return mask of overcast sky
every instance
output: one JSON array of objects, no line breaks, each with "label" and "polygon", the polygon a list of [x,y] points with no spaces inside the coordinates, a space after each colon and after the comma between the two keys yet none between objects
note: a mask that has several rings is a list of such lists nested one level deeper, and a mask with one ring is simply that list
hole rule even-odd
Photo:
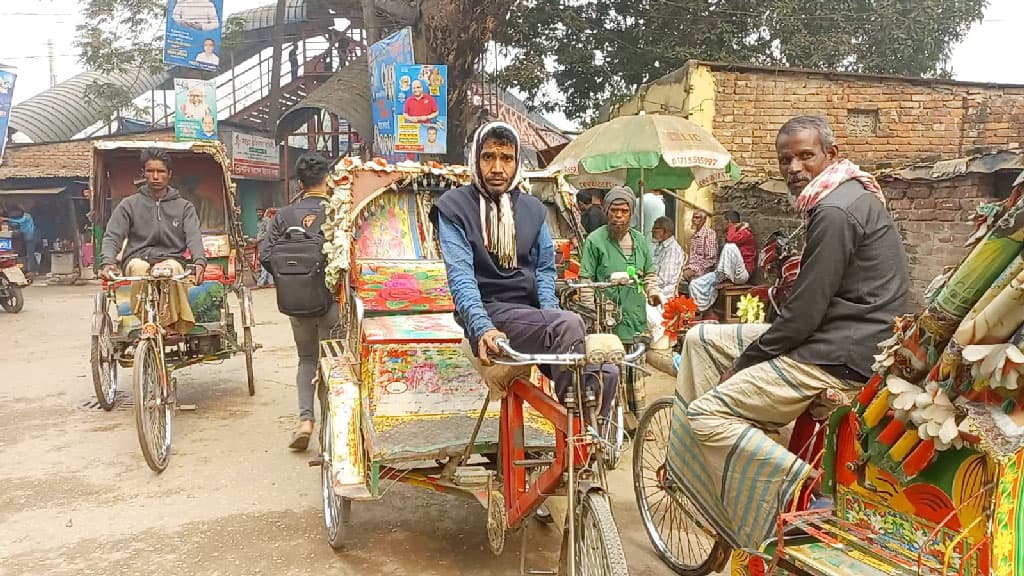
[{"label": "overcast sky", "polygon": [[[17,68],[18,77],[14,97],[16,103],[46,89],[50,81],[47,41],[52,38],[54,45],[56,78],[59,83],[81,71],[73,43],[76,24],[80,23],[80,0],[36,0],[28,2],[5,0],[0,8],[0,20],[4,27],[0,40],[0,63]],[[1019,61],[1021,25],[1024,21],[1024,0],[990,0],[984,22],[974,26],[965,42],[954,49],[952,63],[956,79],[962,80],[1024,84],[1024,67]],[[224,0],[227,14],[273,3],[272,0]],[[563,117],[556,115],[551,118],[561,125],[566,124]]]}]

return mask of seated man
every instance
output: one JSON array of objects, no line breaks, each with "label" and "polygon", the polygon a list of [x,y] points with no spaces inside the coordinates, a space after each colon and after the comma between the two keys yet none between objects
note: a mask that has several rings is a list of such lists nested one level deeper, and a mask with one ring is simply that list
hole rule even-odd
[{"label": "seated man", "polygon": [[[668,301],[677,296],[679,282],[685,262],[685,256],[674,235],[675,223],[669,218],[663,216],[654,221],[652,229],[654,266],[657,277],[657,288],[663,303]],[[663,312],[661,306],[647,305],[647,312],[648,325],[651,331],[652,341],[657,343],[664,333],[663,322]]]},{"label": "seated man", "polygon": [[754,275],[757,251],[753,234],[748,224],[740,221],[739,212],[729,210],[724,215],[727,224],[726,243],[723,245],[716,269],[691,281],[689,287],[689,292],[700,312],[704,312],[710,308],[717,298],[719,284],[726,282],[738,285],[745,283]]},{"label": "seated man", "polygon": [[[197,215],[194,206],[182,197],[177,190],[169,186],[171,175],[171,160],[166,151],[148,148],[141,156],[146,182],[135,194],[122,200],[115,208],[108,222],[102,243],[101,276],[106,279],[120,275],[116,263],[123,244],[123,262],[127,262],[125,276],[145,276],[153,266],[168,269],[173,275],[184,273],[185,252],[190,251],[195,268],[195,284],[202,283],[206,265],[205,253]],[[180,334],[186,333],[196,324],[188,299],[188,286],[174,282],[168,292],[160,292],[160,325]],[[131,310],[142,320],[144,313],[144,302],[140,301],[141,287],[136,281],[131,288]]]},{"label": "seated man", "polygon": [[[634,343],[637,335],[647,332],[647,318],[646,303],[656,306],[661,304],[662,298],[658,288],[658,280],[647,240],[638,230],[630,227],[630,221],[635,205],[635,195],[629,187],[621,186],[612,189],[606,194],[604,206],[608,222],[588,236],[582,249],[580,279],[602,282],[608,282],[614,273],[634,269],[639,280],[645,289],[635,284],[605,288],[605,294],[618,308],[621,318],[613,331],[627,347]],[[630,400],[633,413],[638,416],[644,407],[643,390],[634,390]],[[594,308],[594,298],[592,291],[586,290],[581,296],[584,305]]]},{"label": "seated man", "polygon": [[[483,126],[475,134],[469,161],[473,183],[445,192],[435,203],[429,214],[437,232],[459,323],[463,326],[472,349],[484,365],[491,365],[490,354],[499,354],[496,340],[507,338],[512,348],[525,353],[584,353],[585,328],[580,316],[559,309],[555,288],[554,246],[546,221],[546,208],[538,199],[520,190],[521,149],[519,136],[511,126],[496,121]],[[592,389],[603,382],[603,390],[593,390],[603,399],[602,412],[609,406],[617,386],[618,372],[615,366],[587,367],[585,381]],[[541,370],[554,382],[557,395],[562,400],[573,379],[573,369],[559,366],[542,366]]]},{"label": "seated man", "polygon": [[718,251],[717,236],[709,221],[709,215],[701,210],[695,210],[691,218],[693,233],[690,239],[688,258],[682,274],[682,279],[687,281],[706,274],[716,267]]},{"label": "seated man", "polygon": [[893,318],[905,312],[908,281],[907,257],[876,180],[847,160],[840,160],[831,127],[823,117],[796,117],[782,127],[775,141],[780,170],[808,223],[801,271],[779,318],[771,326],[751,324],[727,325],[700,324],[686,334],[678,378],[669,467],[683,489],[734,545],[755,549],[773,532],[781,493],[783,502],[791,498],[799,481],[812,473],[809,466],[765,434],[789,424],[820,399],[853,393],[871,377],[876,344],[891,335]]}]

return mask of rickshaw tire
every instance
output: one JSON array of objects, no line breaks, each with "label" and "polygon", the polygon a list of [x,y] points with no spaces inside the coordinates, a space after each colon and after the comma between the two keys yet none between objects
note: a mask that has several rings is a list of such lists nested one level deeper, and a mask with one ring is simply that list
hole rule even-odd
[{"label": "rickshaw tire", "polygon": [[622,405],[617,394],[612,403],[610,414],[611,422],[606,423],[606,428],[603,435],[606,443],[604,457],[604,465],[607,470],[615,470],[621,461],[621,453],[619,450],[624,448],[625,444],[625,436],[623,430],[623,439],[620,446],[618,437],[625,424],[623,411],[626,410]]},{"label": "rickshaw tire", "polygon": [[116,404],[117,379],[118,365],[115,359],[110,359],[111,368],[110,379],[108,390],[104,391],[102,368],[101,364],[102,356],[102,332],[107,332],[108,338],[112,338],[112,323],[104,311],[96,310],[97,314],[101,313],[105,316],[100,322],[100,335],[91,335],[90,361],[95,394],[98,402],[102,409],[110,412]]},{"label": "rickshaw tire", "polygon": [[255,396],[254,365],[254,346],[251,327],[247,326],[243,328],[243,341],[246,369],[248,392],[250,396]]},{"label": "rickshaw tire", "polygon": [[18,313],[23,309],[24,299],[22,288],[16,284],[8,282],[8,289],[11,295],[10,299],[0,300],[0,305],[6,312],[14,314]]},{"label": "rickshaw tire", "polygon": [[[647,509],[646,500],[643,496],[640,482],[643,477],[644,457],[644,446],[647,441],[647,433],[655,416],[663,410],[673,410],[674,398],[669,396],[656,399],[646,407],[633,436],[633,468],[632,472],[635,497],[645,531],[658,557],[675,573],[681,576],[706,576],[714,573],[714,567],[722,564],[731,552],[729,548],[720,537],[716,539],[706,558],[700,565],[690,566],[680,563],[666,548],[663,537],[651,521],[650,513]],[[659,532],[656,538],[652,531]],[[688,512],[683,511],[683,514],[689,516]],[[679,504],[669,503],[675,507]]]},{"label": "rickshaw tire", "polygon": [[[335,492],[329,476],[331,476],[329,459],[332,448],[331,429],[329,406],[325,395],[321,396],[320,444],[319,448],[325,460],[321,463],[322,496],[324,501],[322,502],[327,540],[332,549],[339,550],[345,546],[344,537],[347,532],[351,517],[351,499],[342,497]],[[340,502],[333,534],[328,515],[328,507],[336,503]]]},{"label": "rickshaw tire", "polygon": [[[163,401],[166,421],[165,425],[167,436],[162,454],[156,454],[152,453],[147,433],[148,428],[144,423],[146,416],[146,396],[143,389],[147,370],[156,370],[158,386],[161,378],[158,353],[155,349],[155,340],[143,339],[138,342],[135,352],[133,381],[136,424],[136,428],[141,450],[148,466],[155,472],[160,473],[165,469],[168,463],[170,454],[170,424],[173,414],[165,397]],[[160,395],[162,391],[158,389],[155,394]]]},{"label": "rickshaw tire", "polygon": [[[583,543],[580,539],[585,533],[581,530],[585,514],[594,516],[594,522],[598,530],[601,541],[603,553],[597,555],[607,561],[608,573],[614,576],[628,576],[628,567],[626,561],[621,539],[613,516],[607,494],[600,490],[590,490],[581,496],[576,507],[578,518],[576,524],[577,551],[583,548]],[[558,571],[558,575],[571,576],[568,571],[568,516],[563,531]],[[583,570],[580,564],[582,559],[577,559],[576,568],[577,574],[585,574],[594,573],[594,570]]]}]

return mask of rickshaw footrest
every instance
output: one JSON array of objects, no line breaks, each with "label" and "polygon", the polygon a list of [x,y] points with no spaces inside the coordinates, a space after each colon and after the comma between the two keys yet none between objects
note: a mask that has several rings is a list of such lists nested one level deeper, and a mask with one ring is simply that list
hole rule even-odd
[{"label": "rickshaw footrest", "polygon": [[526,467],[549,466],[553,464],[554,460],[552,459],[524,459],[522,460],[514,460],[513,465],[517,467]]}]

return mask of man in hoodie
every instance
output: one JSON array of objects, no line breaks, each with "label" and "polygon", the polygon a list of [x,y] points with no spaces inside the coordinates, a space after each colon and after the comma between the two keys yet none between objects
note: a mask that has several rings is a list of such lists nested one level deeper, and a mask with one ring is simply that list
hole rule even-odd
[{"label": "man in hoodie", "polygon": [[[114,210],[108,222],[102,243],[101,276],[107,279],[120,275],[117,265],[117,256],[124,244],[122,261],[126,263],[125,274],[129,276],[145,276],[152,268],[169,269],[174,276],[184,273],[185,253],[190,251],[195,269],[194,283],[202,283],[207,262],[197,215],[194,206],[182,197],[176,189],[169,186],[172,165],[169,155],[163,150],[149,149],[141,154],[146,182],[135,194],[122,200]],[[162,292],[159,308],[161,326],[183,334],[194,326],[195,321],[188,299],[188,287],[181,283],[173,283],[169,293]],[[133,283],[131,291],[132,312],[141,319],[145,304],[140,300],[141,285]]]},{"label": "man in hoodie", "polygon": [[[456,310],[456,318],[464,328],[471,347],[483,365],[491,365],[490,355],[500,353],[496,341],[506,338],[513,348],[525,353],[564,353],[584,351],[585,328],[582,319],[574,313],[560,310],[555,290],[556,273],[553,241],[546,223],[546,209],[538,199],[520,190],[521,149],[519,136],[512,126],[499,122],[483,125],[474,136],[470,157],[472,184],[448,191],[437,200],[429,213],[438,235]],[[607,409],[616,390],[618,373],[614,366],[588,366],[584,376],[585,383],[602,398],[602,412]],[[542,365],[541,370],[554,382],[558,398],[564,400],[565,392],[573,380],[573,369]],[[600,382],[604,390],[595,390]]]}]

